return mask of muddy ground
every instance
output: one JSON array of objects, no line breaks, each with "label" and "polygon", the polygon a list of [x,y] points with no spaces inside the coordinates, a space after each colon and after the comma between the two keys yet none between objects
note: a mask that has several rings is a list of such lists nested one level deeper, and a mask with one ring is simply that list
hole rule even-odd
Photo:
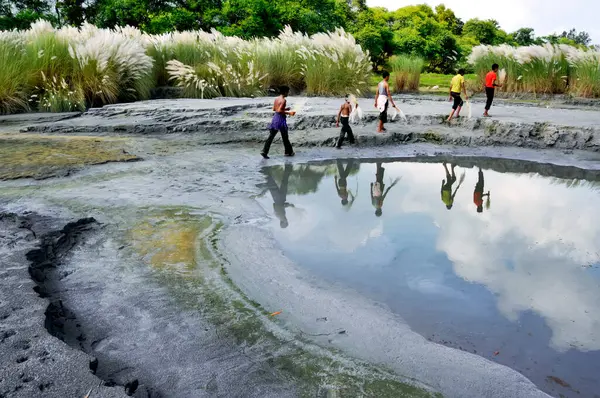
[{"label": "muddy ground", "polygon": [[[80,114],[11,116],[0,118],[0,230],[0,397],[82,397],[92,388],[92,396],[180,397],[387,396],[486,396],[503,397],[548,396],[523,376],[488,359],[428,342],[380,307],[302,274],[275,246],[264,225],[269,216],[252,198],[261,193],[261,167],[289,161],[297,163],[344,157],[372,158],[449,156],[506,158],[572,166],[575,174],[600,169],[600,111],[590,107],[571,108],[554,104],[552,108],[501,103],[493,109],[494,119],[462,119],[449,125],[443,122],[448,103],[400,96],[397,101],[409,119],[388,124],[388,134],[374,134],[376,114],[370,100],[361,100],[367,118],[355,128],[359,144],[339,151],[332,148],[338,132],[333,123],[339,100],[290,98],[289,103],[301,112],[290,120],[291,138],[298,156],[283,160],[280,141],[274,142],[271,161],[262,160],[258,155],[270,114],[270,99],[164,100],[110,106]],[[394,341],[387,347],[378,346],[381,341]]]}]

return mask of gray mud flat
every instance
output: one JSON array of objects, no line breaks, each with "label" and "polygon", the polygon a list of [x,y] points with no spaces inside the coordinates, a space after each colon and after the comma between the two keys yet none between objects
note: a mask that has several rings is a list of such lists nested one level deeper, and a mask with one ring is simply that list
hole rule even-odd
[{"label": "gray mud flat", "polygon": [[[458,347],[428,335],[431,325],[419,323],[381,297],[323,275],[303,264],[303,255],[289,255],[271,226],[281,228],[272,203],[265,202],[265,166],[295,167],[294,182],[298,194],[319,191],[311,176],[320,175],[329,183],[337,171],[327,160],[353,158],[376,163],[401,158],[429,167],[442,158],[466,169],[479,165],[502,174],[523,173],[555,179],[559,187],[592,181],[600,169],[598,111],[535,108],[505,105],[494,108],[496,120],[462,120],[450,126],[441,123],[446,103],[403,97],[398,101],[409,121],[390,123],[388,135],[373,134],[375,113],[368,107],[372,100],[361,100],[366,112],[365,125],[355,126],[360,146],[337,151],[331,147],[339,131],[333,127],[339,100],[290,98],[290,105],[302,109],[297,118],[290,118],[292,142],[300,149],[290,164],[277,158],[280,144],[275,141],[269,162],[257,157],[270,115],[270,99],[166,100],[117,105],[89,111],[81,115],[21,116],[1,125],[2,133],[35,132],[45,135],[128,137],[122,149],[144,160],[88,166],[44,180],[18,179],[0,182],[0,348],[0,397],[82,397],[93,387],[95,396],[176,397],[329,397],[483,397],[522,397],[571,396],[580,384],[583,392],[590,386],[557,374],[543,386],[535,375],[504,358]],[[286,210],[302,218],[302,208]],[[359,200],[369,198],[363,188]],[[464,338],[459,330],[453,341]],[[493,195],[492,210],[498,206]]]},{"label": "gray mud flat", "polygon": [[[428,142],[466,146],[509,146],[535,148],[577,149],[595,151],[600,150],[600,110],[558,109],[501,104],[494,108],[492,119],[478,117],[478,109],[474,110],[475,118],[469,119],[464,117],[449,124],[445,122],[448,104],[438,101],[398,96],[397,101],[407,116],[407,121],[398,120],[389,124],[389,134],[374,134],[376,115],[371,99],[364,99],[359,102],[366,114],[362,124],[354,127],[361,145],[367,146],[404,143]],[[32,124],[23,128],[26,132],[104,134],[165,134],[180,133],[193,134],[202,142],[209,144],[241,142],[257,142],[264,139],[266,127],[272,114],[270,97],[257,99],[213,100],[160,100],[108,106],[89,110],[80,117],[57,122]],[[334,123],[341,100],[314,98],[297,98],[289,97],[289,104],[300,112],[296,116],[288,119],[294,142],[301,146],[333,146],[338,133]]]}]

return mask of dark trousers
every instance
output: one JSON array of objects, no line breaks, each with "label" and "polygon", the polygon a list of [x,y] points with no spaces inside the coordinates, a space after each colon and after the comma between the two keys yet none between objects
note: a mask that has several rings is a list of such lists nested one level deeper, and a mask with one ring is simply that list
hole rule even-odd
[{"label": "dark trousers", "polygon": [[[278,131],[280,131],[284,147],[285,154],[290,155],[294,152],[291,144],[289,140],[289,137],[287,128],[283,128]],[[268,154],[271,145],[274,139],[277,134],[278,130],[270,129],[270,134],[265,143],[263,149],[262,153],[266,155]]]},{"label": "dark trousers", "polygon": [[495,90],[494,88],[486,87],[485,90],[487,99],[485,109],[487,111],[490,109],[494,98]]},{"label": "dark trousers", "polygon": [[341,120],[342,126],[341,130],[337,144],[337,147],[341,147],[343,143],[346,134],[347,134],[349,142],[354,145],[355,139],[352,130],[349,124],[349,117],[341,117],[340,122]]}]

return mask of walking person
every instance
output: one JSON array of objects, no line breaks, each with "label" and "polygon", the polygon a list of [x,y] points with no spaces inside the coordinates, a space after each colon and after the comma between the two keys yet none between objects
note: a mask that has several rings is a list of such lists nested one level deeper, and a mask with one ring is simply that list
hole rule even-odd
[{"label": "walking person", "polygon": [[452,78],[450,88],[450,94],[449,101],[454,101],[453,103],[452,110],[447,120],[449,123],[453,117],[459,118],[461,110],[464,104],[464,103],[461,97],[461,92],[465,94],[465,97],[468,102],[468,96],[466,91],[464,74],[465,76],[465,69],[459,69],[457,75]]},{"label": "walking person", "polygon": [[[347,135],[350,144],[355,144],[355,139],[351,128],[349,123],[350,115],[352,112],[352,106],[349,99],[349,95],[346,95],[345,101],[341,106],[337,116],[336,127],[340,128],[339,125],[341,120],[342,126],[339,138],[336,145],[337,150],[342,148],[342,147],[345,136]],[[355,105],[358,107],[358,104]]]},{"label": "walking person", "polygon": [[278,131],[280,132],[284,147],[284,152],[285,156],[294,156],[295,154],[289,139],[287,121],[287,115],[294,116],[296,112],[290,111],[289,106],[288,108],[286,99],[289,93],[289,87],[285,86],[279,87],[280,96],[276,98],[272,109],[275,113],[269,126],[270,134],[265,143],[261,154],[265,159],[269,159],[268,152],[269,154],[270,147]]},{"label": "walking person", "polygon": [[495,87],[502,87],[502,85],[498,83],[498,77],[497,72],[498,74],[499,64],[493,64],[491,71],[487,73],[485,80],[485,90],[487,99],[485,108],[484,117],[491,117],[488,112],[492,105],[495,93]]},{"label": "walking person", "polygon": [[377,132],[382,133],[386,131],[383,124],[387,123],[387,111],[390,104],[394,107],[396,107],[390,92],[389,83],[390,73],[384,70],[382,73],[383,80],[378,84],[375,100],[375,106],[380,112],[379,116],[379,120]]}]

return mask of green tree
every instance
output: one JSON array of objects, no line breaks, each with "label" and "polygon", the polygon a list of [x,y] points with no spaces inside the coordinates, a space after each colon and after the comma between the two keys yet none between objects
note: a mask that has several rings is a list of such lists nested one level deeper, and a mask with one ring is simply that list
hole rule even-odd
[{"label": "green tree", "polygon": [[475,18],[466,22],[463,29],[463,35],[472,37],[479,41],[479,43],[487,45],[496,45],[506,43],[508,40],[508,36],[505,31],[501,30],[497,21],[495,20],[480,20]]},{"label": "green tree", "polygon": [[456,36],[462,35],[464,23],[461,19],[457,18],[454,12],[450,9],[446,8],[442,3],[435,8],[435,13],[437,20]]},{"label": "green tree", "polygon": [[85,18],[85,7],[84,9],[85,0],[58,0],[56,4],[55,8],[58,15],[58,19],[61,24],[76,26],[80,26],[84,22]]},{"label": "green tree", "polygon": [[282,29],[281,18],[274,3],[267,0],[226,0],[221,11],[225,23],[217,29],[227,35],[236,35],[244,38],[248,38],[262,36],[274,36]]},{"label": "green tree", "polygon": [[394,53],[394,34],[389,25],[389,14],[387,10],[383,8],[370,8],[357,13],[355,20],[350,26],[350,31],[354,36],[363,49],[368,50],[375,69],[384,64],[387,58]]},{"label": "green tree", "polygon": [[522,28],[513,33],[512,32],[512,37],[516,44],[520,46],[527,46],[531,45],[536,44],[536,41],[534,33],[534,29],[530,28]]}]

